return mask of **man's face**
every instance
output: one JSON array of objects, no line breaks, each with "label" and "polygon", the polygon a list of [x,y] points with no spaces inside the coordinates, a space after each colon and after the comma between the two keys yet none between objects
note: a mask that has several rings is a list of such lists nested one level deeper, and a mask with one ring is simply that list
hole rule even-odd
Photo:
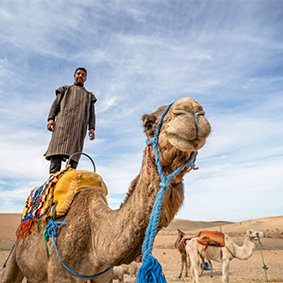
[{"label": "man's face", "polygon": [[84,84],[84,83],[86,80],[86,75],[85,71],[81,70],[77,70],[74,76],[75,82],[75,83],[79,83]]}]

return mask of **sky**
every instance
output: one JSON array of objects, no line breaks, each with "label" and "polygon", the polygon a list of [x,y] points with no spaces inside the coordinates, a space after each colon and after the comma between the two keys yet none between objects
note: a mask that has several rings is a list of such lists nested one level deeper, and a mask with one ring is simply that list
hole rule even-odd
[{"label": "sky", "polygon": [[[46,128],[48,112],[55,97],[55,89],[63,85],[73,85],[73,71],[78,67],[86,67],[89,76],[84,86],[97,97],[96,110],[96,138],[93,142],[86,138],[84,152],[92,157],[96,165],[96,172],[101,175],[108,188],[108,202],[111,209],[117,209],[125,197],[132,179],[139,175],[146,138],[143,133],[141,118],[143,114],[154,112],[160,105],[167,105],[183,97],[192,97],[203,106],[212,128],[212,132],[203,148],[199,150],[196,165],[200,168],[184,176],[185,200],[175,218],[202,221],[226,220],[235,222],[273,216],[283,215],[283,142],[283,32],[283,1],[254,1],[154,0],[136,1],[118,0],[108,1],[88,0],[84,1],[60,0],[54,2],[42,0],[12,0],[1,3],[0,12],[0,176],[0,213],[21,213],[30,190],[45,182],[49,175],[49,162],[43,158],[52,134]],[[92,163],[83,156],[77,169],[92,170]]]}]

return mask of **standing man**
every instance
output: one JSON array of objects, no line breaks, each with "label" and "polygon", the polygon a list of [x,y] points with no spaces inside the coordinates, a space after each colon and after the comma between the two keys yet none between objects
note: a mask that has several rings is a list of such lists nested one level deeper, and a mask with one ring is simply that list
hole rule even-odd
[{"label": "standing man", "polygon": [[[84,141],[88,126],[90,140],[95,139],[95,117],[94,104],[97,100],[93,94],[85,89],[84,84],[87,78],[87,72],[85,68],[76,68],[74,75],[74,85],[61,87],[56,90],[56,98],[53,103],[49,112],[47,128],[52,134],[48,149],[44,155],[47,160],[50,160],[50,174],[53,174],[61,170],[61,162],[67,160],[73,153],[82,152]],[[80,157],[79,153],[71,158],[70,164],[72,168],[76,169]]]}]

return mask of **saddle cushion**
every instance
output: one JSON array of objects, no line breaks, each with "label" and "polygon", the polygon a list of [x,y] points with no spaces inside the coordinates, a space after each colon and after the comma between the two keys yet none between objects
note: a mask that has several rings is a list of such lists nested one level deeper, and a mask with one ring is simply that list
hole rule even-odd
[{"label": "saddle cushion", "polygon": [[224,235],[222,232],[216,231],[200,231],[198,235],[197,241],[201,244],[206,246],[224,247],[225,245],[224,239]]},{"label": "saddle cushion", "polygon": [[107,204],[106,197],[108,193],[107,188],[100,175],[93,172],[81,170],[70,170],[63,175],[58,181],[55,188],[53,195],[53,205],[57,202],[56,211],[56,217],[64,216],[68,211],[70,207],[72,202],[76,195],[78,193],[86,187],[90,187],[101,191],[105,201]]}]

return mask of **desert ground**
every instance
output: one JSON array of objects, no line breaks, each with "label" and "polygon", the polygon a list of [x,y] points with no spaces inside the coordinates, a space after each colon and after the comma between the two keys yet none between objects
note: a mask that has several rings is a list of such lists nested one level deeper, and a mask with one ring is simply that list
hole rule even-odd
[{"label": "desert ground", "polygon": [[[245,233],[247,229],[251,229],[264,232],[267,236],[261,239],[262,249],[265,264],[268,268],[267,272],[268,282],[283,282],[283,216],[277,216],[258,219],[235,223],[221,221],[213,222],[200,222],[178,219],[174,219],[167,228],[162,229],[158,234],[156,238],[153,251],[153,255],[157,258],[162,267],[168,283],[185,282],[191,282],[190,277],[184,277],[185,272],[180,280],[178,277],[181,269],[181,257],[179,251],[173,247],[178,234],[177,229],[181,230],[185,233],[185,237],[192,237],[197,235],[200,230],[216,230],[221,231],[233,238],[235,243],[241,246],[245,238]],[[233,259],[230,264],[229,275],[230,273],[230,283],[237,282],[241,283],[266,282],[261,253],[258,245],[253,255],[247,260],[243,260]],[[20,214],[0,214],[0,279],[3,271],[3,265],[15,240],[15,232],[19,224],[21,218]],[[222,264],[213,261],[213,278],[210,277],[210,271],[204,271],[203,277],[200,277],[200,282],[207,283],[212,283],[221,282],[221,276]],[[124,282],[130,282],[130,277],[126,276]]]}]

